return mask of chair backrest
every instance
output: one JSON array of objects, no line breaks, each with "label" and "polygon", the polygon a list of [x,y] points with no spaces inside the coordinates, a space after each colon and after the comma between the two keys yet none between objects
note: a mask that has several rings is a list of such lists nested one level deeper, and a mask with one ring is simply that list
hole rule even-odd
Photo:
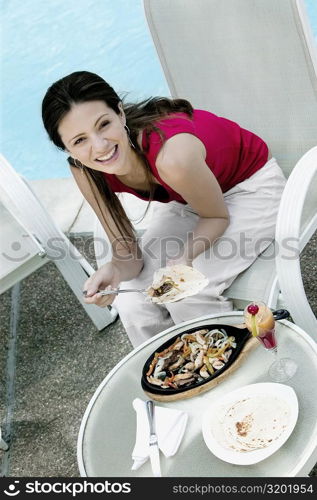
[{"label": "chair backrest", "polygon": [[308,21],[303,0],[174,0],[144,0],[146,17],[172,96],[187,98],[197,108],[206,109],[237,122],[242,126],[258,134],[265,140],[287,177],[301,156],[317,143],[317,81],[316,76],[317,64],[313,37]]},{"label": "chair backrest", "polygon": [[[94,272],[93,267],[64,234],[31,187],[15,170],[5,158],[0,153],[0,220],[3,224],[2,238],[9,243],[7,247],[1,243],[0,250],[0,294],[33,272],[49,259],[53,261],[91,319],[99,331],[114,320],[117,315],[115,310],[104,309],[83,303],[82,287],[87,278]],[[65,197],[62,200],[62,206],[65,211],[70,210],[70,199]],[[50,202],[54,203],[54,196]]]},{"label": "chair backrest", "polygon": [[[12,248],[10,258],[3,253],[3,249],[1,246],[1,256],[0,260],[2,267],[0,276],[2,280],[8,274],[13,272],[13,267],[18,268],[17,277],[21,271],[20,279],[26,276],[22,268],[30,258],[35,257],[38,253],[44,257],[52,259],[57,263],[63,259],[59,257],[71,251],[89,275],[94,270],[56,224],[46,209],[27,182],[20,176],[5,158],[0,153],[0,192],[1,212],[1,219],[5,224],[4,230],[7,229],[4,238],[11,246],[17,244],[21,249],[20,255],[24,254],[23,258],[16,254],[17,259],[13,258]],[[34,270],[40,265],[36,262]],[[21,244],[24,235],[26,240]]]}]

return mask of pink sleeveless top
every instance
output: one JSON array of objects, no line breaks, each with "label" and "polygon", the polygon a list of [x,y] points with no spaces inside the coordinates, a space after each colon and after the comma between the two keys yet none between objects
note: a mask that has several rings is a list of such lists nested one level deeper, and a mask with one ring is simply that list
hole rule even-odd
[{"label": "pink sleeveless top", "polygon": [[[163,139],[154,131],[148,135],[143,131],[142,146],[152,172],[154,176],[161,185],[157,187],[154,196],[154,200],[164,202],[175,201],[186,203],[184,199],[176,192],[171,189],[160,177],[155,164],[157,156],[164,142],[175,135],[181,133],[187,133],[192,134],[202,141],[205,147],[207,155],[205,161],[215,176],[221,188],[224,193],[239,183],[248,178],[263,166],[268,161],[268,148],[264,141],[256,135],[249,131],[240,127],[237,123],[203,110],[195,110],[191,119],[184,113],[176,113],[154,124],[163,132]],[[114,192],[129,192],[144,200],[148,200],[148,194],[139,192],[125,185],[114,175],[105,173],[106,180]]]}]

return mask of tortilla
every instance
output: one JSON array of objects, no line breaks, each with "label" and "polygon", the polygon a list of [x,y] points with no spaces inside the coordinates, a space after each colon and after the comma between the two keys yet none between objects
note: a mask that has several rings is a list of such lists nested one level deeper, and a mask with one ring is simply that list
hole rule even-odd
[{"label": "tortilla", "polygon": [[216,426],[217,430],[217,439],[219,440],[219,431],[221,434],[221,444],[227,448],[240,452],[248,452],[268,447],[276,441],[283,433],[287,428],[290,416],[290,409],[285,401],[269,395],[264,395],[239,400],[233,404],[224,408],[219,420],[219,426]]},{"label": "tortilla", "polygon": [[[196,294],[205,287],[206,287],[209,281],[205,276],[196,269],[178,263],[177,265],[165,267],[158,270],[154,273],[153,282],[151,286],[146,291],[149,297],[152,302],[160,304],[178,301],[186,297]],[[162,293],[157,295],[156,292]]]}]

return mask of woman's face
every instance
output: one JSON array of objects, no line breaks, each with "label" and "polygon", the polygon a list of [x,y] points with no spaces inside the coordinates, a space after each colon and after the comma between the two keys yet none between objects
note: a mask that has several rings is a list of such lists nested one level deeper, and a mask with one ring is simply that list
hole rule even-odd
[{"label": "woman's face", "polygon": [[88,167],[107,173],[119,175],[123,175],[129,173],[131,150],[128,139],[127,133],[124,127],[125,123],[125,117],[120,103],[120,114],[118,114],[109,107],[102,101],[89,101],[86,102],[74,104],[71,109],[61,121],[58,130],[65,147],[72,157]]}]

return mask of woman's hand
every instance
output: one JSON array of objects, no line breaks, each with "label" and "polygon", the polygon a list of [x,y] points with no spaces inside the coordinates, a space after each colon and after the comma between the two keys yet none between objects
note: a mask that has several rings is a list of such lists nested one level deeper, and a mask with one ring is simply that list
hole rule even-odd
[{"label": "woman's hand", "polygon": [[101,307],[105,307],[112,304],[112,303],[116,297],[116,294],[103,296],[99,293],[96,293],[100,290],[116,288],[119,286],[121,279],[120,272],[117,266],[113,262],[109,262],[102,266],[85,282],[84,287],[84,291],[86,294],[84,298],[84,302],[88,304],[95,304]]}]

